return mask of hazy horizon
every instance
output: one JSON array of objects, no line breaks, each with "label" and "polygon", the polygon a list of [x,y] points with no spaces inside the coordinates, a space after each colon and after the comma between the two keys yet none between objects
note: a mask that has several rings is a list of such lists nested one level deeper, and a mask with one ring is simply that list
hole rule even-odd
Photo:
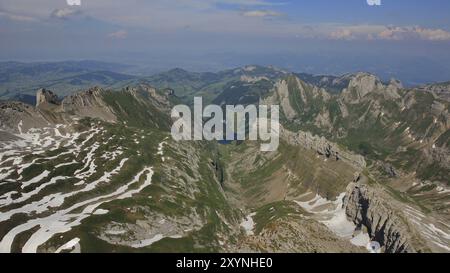
[{"label": "hazy horizon", "polygon": [[384,79],[397,78],[409,85],[450,80],[450,20],[446,11],[450,10],[450,2],[440,0],[424,1],[381,1],[381,6],[369,6],[366,0],[336,1],[327,0],[311,1],[223,0],[201,1],[197,0],[147,1],[96,1],[82,0],[79,5],[68,5],[67,0],[49,0],[32,2],[25,0],[5,0],[0,3],[0,32],[3,38],[0,44],[0,59],[10,61],[39,61],[94,60],[137,65],[149,72],[155,73],[177,67],[193,71],[217,71],[249,64],[277,66],[297,72],[338,75],[360,71],[372,72]]}]

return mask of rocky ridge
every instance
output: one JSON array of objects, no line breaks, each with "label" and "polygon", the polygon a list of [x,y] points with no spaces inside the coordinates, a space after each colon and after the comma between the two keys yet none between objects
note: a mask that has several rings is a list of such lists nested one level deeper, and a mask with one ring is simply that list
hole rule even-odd
[{"label": "rocky ridge", "polygon": [[314,150],[319,154],[336,161],[341,160],[348,163],[361,171],[366,167],[366,162],[363,156],[352,153],[348,151],[342,149],[338,147],[338,145],[329,141],[323,137],[316,136],[309,132],[303,132],[301,131],[294,133],[281,127],[281,137],[286,140],[289,144],[294,145],[299,145],[308,149]]},{"label": "rocky ridge", "polygon": [[408,227],[407,222],[399,216],[399,212],[394,212],[393,208],[388,205],[386,201],[379,197],[377,193],[366,185],[355,183],[351,183],[348,187],[346,196],[344,200],[344,204],[347,216],[359,227],[366,227],[370,237],[374,241],[378,242],[384,247],[384,251],[392,253],[411,252],[419,251],[413,246],[411,236],[412,232]]},{"label": "rocky ridge", "polygon": [[[31,128],[40,128],[57,124],[69,124],[75,119],[81,119],[87,117],[114,123],[118,121],[119,112],[127,110],[122,108],[114,109],[118,104],[113,102],[117,99],[113,97],[118,93],[97,87],[84,90],[66,97],[61,100],[52,91],[45,89],[39,89],[36,94],[36,106],[29,105],[25,103],[12,101],[6,101],[0,102],[0,127],[5,131],[16,133],[24,132]],[[170,103],[169,98],[171,94],[158,91],[152,87],[141,83],[140,85],[132,87],[128,87],[119,92],[132,95],[135,100],[143,106],[146,104],[155,106],[160,111],[168,112]]]}]

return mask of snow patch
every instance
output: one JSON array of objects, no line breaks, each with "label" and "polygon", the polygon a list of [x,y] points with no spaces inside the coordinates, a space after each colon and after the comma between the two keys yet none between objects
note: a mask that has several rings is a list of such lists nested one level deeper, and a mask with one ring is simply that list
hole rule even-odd
[{"label": "snow patch", "polygon": [[103,215],[108,213],[110,211],[103,209],[98,209],[92,214],[97,215]]},{"label": "snow patch", "polygon": [[79,238],[74,238],[62,246],[58,248],[55,252],[55,253],[59,253],[64,250],[72,250],[72,248],[79,244],[80,240]]},{"label": "snow patch", "polygon": [[249,235],[254,235],[254,231],[253,231],[255,224],[253,220],[253,216],[257,215],[255,214],[257,213],[251,213],[241,222],[240,226],[243,227],[246,233],[246,235],[251,236]]}]

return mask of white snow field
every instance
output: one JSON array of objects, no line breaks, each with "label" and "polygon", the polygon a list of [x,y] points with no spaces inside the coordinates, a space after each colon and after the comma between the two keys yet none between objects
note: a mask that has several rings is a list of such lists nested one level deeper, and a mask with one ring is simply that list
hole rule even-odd
[{"label": "white snow field", "polygon": [[315,218],[326,226],[335,234],[339,237],[350,241],[354,245],[364,247],[368,247],[371,241],[368,234],[361,231],[357,231],[357,228],[355,224],[347,219],[343,202],[346,193],[341,193],[336,199],[335,201],[331,201],[324,198],[317,194],[308,192],[299,197],[303,201],[293,201],[308,212],[313,213]]},{"label": "white snow field", "polygon": [[[108,210],[98,208],[103,204],[115,200],[130,198],[151,184],[154,173],[153,167],[147,166],[123,181],[119,183],[114,179],[126,169],[131,158],[124,156],[126,148],[112,142],[119,140],[115,136],[106,137],[107,131],[98,124],[91,123],[91,129],[83,132],[76,132],[68,125],[61,125],[40,129],[32,129],[24,132],[19,122],[17,140],[0,142],[0,224],[10,227],[0,239],[0,252],[21,251],[31,253],[39,251],[39,247],[56,236],[67,232],[74,227],[80,225],[83,220],[94,215],[98,216],[108,214]],[[80,238],[74,238],[63,245],[55,246],[56,252],[81,250]],[[13,246],[18,235],[28,234],[21,246]],[[153,241],[147,240],[141,245],[149,245]],[[162,154],[162,142],[157,152]],[[21,220],[16,220],[19,215]]]},{"label": "white snow field", "polygon": [[253,235],[254,233],[253,229],[254,229],[255,224],[253,218],[256,214],[257,213],[252,213],[247,216],[246,217],[241,223],[241,227],[243,227],[247,235]]}]

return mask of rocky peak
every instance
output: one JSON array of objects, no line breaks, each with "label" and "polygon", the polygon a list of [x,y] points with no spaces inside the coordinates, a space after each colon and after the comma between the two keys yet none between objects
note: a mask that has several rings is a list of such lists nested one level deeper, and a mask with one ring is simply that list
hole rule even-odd
[{"label": "rocky peak", "polygon": [[84,91],[80,92],[67,97],[62,101],[61,111],[67,113],[81,117],[86,117],[99,118],[108,121],[116,122],[116,118],[109,106],[104,100],[105,95],[110,91],[105,90],[99,87],[94,87]]},{"label": "rocky peak", "polygon": [[368,94],[375,91],[383,88],[384,87],[380,79],[372,74],[362,72],[349,76],[350,80],[347,88],[344,89],[342,93],[344,100],[348,102],[358,102]]},{"label": "rocky peak", "polygon": [[63,109],[66,110],[73,107],[78,106],[83,107],[95,104],[95,101],[101,100],[102,94],[107,91],[104,91],[102,88],[98,87],[92,87],[90,89],[76,93],[67,97],[62,101]]},{"label": "rocky peak", "polygon": [[104,89],[100,88],[102,87],[95,86],[93,87],[88,89],[85,93],[92,95],[98,95],[104,92]]},{"label": "rocky peak", "polygon": [[397,88],[398,89],[402,89],[403,87],[403,85],[400,80],[399,80],[392,78],[389,83],[389,86],[392,86]]},{"label": "rocky peak", "polygon": [[165,88],[164,91],[167,96],[176,96],[175,91],[174,89],[170,88]]},{"label": "rocky peak", "polygon": [[[14,133],[15,134],[25,132],[29,129],[35,127],[42,127],[48,125],[48,122],[44,117],[40,110],[38,112],[38,108],[28,104],[20,102],[12,101],[5,101],[0,103],[0,131],[4,131],[4,134]],[[0,142],[6,138],[0,136]]]},{"label": "rocky peak", "polygon": [[362,101],[367,95],[377,92],[381,95],[386,99],[397,99],[401,98],[399,92],[403,87],[402,83],[396,79],[391,79],[389,83],[386,86],[377,76],[367,73],[360,72],[355,74],[345,76],[349,81],[348,87],[344,89],[342,93],[342,97],[345,102],[358,103]]},{"label": "rocky peak", "polygon": [[56,94],[55,95],[52,91],[42,88],[43,89],[39,89],[36,94],[36,105],[37,107],[43,104],[54,104],[58,105],[60,103]]},{"label": "rocky peak", "polygon": [[344,205],[347,216],[359,227],[366,227],[370,237],[373,241],[377,241],[383,247],[385,252],[392,253],[416,252],[418,250],[412,246],[411,231],[407,222],[402,218],[393,213],[393,208],[376,191],[361,183],[350,183],[347,188],[347,193],[344,201]]},{"label": "rocky peak", "polygon": [[136,86],[129,86],[125,87],[124,92],[128,92],[138,99],[142,98],[141,97],[140,95],[146,95],[150,97],[159,101],[161,100],[161,101],[166,99],[167,94],[161,94],[153,87],[147,84],[142,83]]},{"label": "rocky peak", "polygon": [[384,89],[382,89],[384,97],[388,99],[396,99],[401,98],[401,97],[398,91],[404,88],[403,87],[402,83],[398,80],[394,79],[391,79],[389,83],[386,87],[384,91]]},{"label": "rocky peak", "polygon": [[418,87],[417,89],[422,90],[420,91],[430,92],[434,94],[438,97],[444,100],[449,101],[450,101],[450,82],[443,82],[445,83],[440,83],[427,85]]},{"label": "rocky peak", "polygon": [[305,148],[313,150],[317,152],[318,154],[337,161],[342,160],[348,163],[357,169],[362,170],[367,166],[366,162],[363,156],[355,154],[343,149],[339,148],[339,145],[328,141],[323,136],[321,137],[314,135],[309,132],[305,132],[301,131],[294,133],[281,127],[280,132],[283,139],[292,145],[299,145]]}]

